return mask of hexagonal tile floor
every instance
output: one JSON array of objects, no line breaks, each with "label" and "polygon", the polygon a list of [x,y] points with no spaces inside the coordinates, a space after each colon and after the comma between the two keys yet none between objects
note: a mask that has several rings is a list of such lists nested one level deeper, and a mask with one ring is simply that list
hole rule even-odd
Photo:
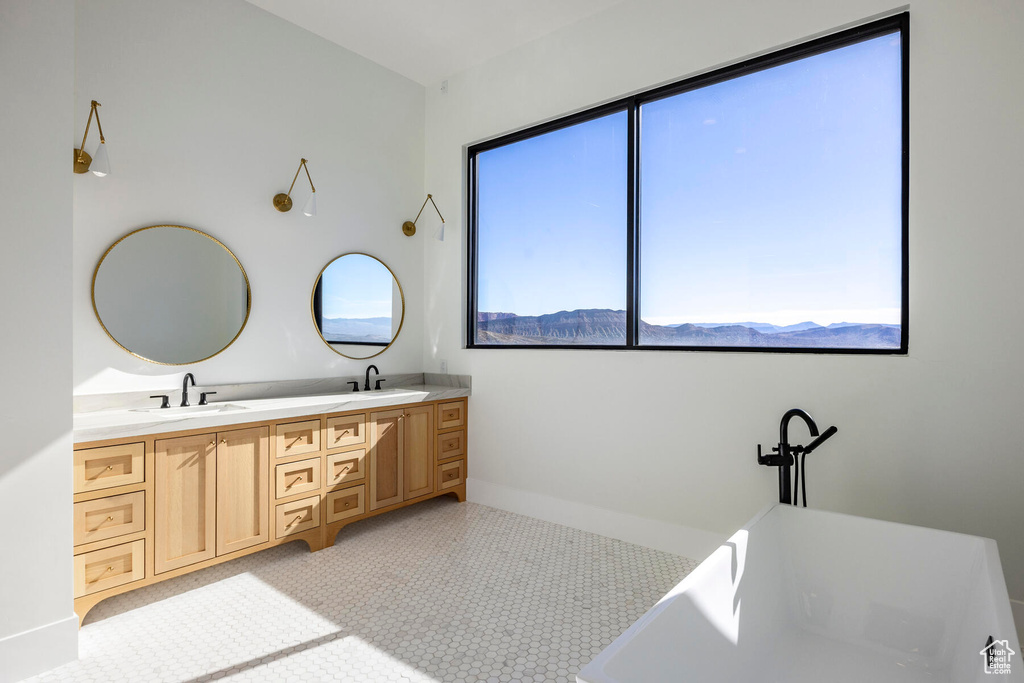
[{"label": "hexagonal tile floor", "polygon": [[304,543],[289,544],[106,600],[91,611],[80,633],[80,660],[29,680],[71,682],[186,682],[228,679],[232,681],[406,681],[416,683],[478,681],[575,681],[576,672],[698,564],[692,560],[496,509],[442,497],[351,525],[340,533],[335,546],[311,554]]}]

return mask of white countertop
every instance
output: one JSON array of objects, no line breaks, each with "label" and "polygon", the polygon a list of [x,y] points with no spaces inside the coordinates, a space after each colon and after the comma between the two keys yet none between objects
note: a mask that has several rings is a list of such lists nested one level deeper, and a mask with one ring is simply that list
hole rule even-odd
[{"label": "white countertop", "polygon": [[472,391],[468,388],[427,384],[421,384],[387,390],[227,401],[210,405],[221,406],[220,412],[182,414],[172,408],[166,414],[159,410],[121,409],[78,413],[73,415],[73,434],[75,444],[88,442],[177,431],[219,427],[236,424],[369,409],[384,408],[388,406],[468,397]]}]

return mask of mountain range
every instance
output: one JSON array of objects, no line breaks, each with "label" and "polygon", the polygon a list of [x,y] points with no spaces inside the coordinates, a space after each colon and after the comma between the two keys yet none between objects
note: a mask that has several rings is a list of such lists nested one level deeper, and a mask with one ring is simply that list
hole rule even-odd
[{"label": "mountain range", "polygon": [[321,331],[325,339],[329,342],[389,343],[392,338],[392,319],[388,317],[358,318],[323,318]]},{"label": "mountain range", "polygon": [[[640,321],[640,344],[658,346],[735,346],[765,348],[794,348],[899,349],[902,332],[899,325],[842,322],[823,326],[809,321],[787,326],[753,322],[721,323],[682,323],[671,325],[654,325]],[[547,344],[568,345],[620,345],[625,342],[626,312],[607,309],[582,309],[535,316],[521,316],[511,313],[478,313],[476,343],[514,345]]]}]

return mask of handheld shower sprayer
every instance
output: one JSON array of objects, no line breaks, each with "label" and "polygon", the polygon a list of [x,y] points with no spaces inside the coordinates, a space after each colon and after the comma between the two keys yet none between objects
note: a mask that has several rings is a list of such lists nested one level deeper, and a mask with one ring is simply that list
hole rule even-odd
[{"label": "handheld shower sprayer", "polygon": [[828,428],[818,437],[803,449],[803,455],[809,454],[824,442],[832,436],[837,433],[838,429],[833,425]]}]

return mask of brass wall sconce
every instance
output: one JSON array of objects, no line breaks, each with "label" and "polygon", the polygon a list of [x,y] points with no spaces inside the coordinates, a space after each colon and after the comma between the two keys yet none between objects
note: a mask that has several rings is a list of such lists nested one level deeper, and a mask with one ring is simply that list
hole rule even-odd
[{"label": "brass wall sconce", "polygon": [[[74,149],[73,168],[75,174],[83,174],[91,170],[95,176],[102,177],[108,175],[110,171],[108,157],[105,145],[105,139],[99,118],[98,109],[101,105],[96,101],[92,99],[90,111],[81,147]],[[95,116],[100,137],[100,142],[94,154],[90,156],[84,149],[92,119]]]},{"label": "brass wall sconce", "polygon": [[416,217],[413,221],[405,221],[402,226],[403,233],[407,236],[413,236],[416,232],[416,225],[428,201],[432,204],[439,217],[441,218],[441,226],[435,236],[438,241],[444,241],[445,220],[442,215],[433,199],[431,194],[428,194]]},{"label": "brass wall sconce", "polygon": [[315,187],[312,182],[311,177],[309,173],[306,159],[302,158],[291,185],[287,193],[279,193],[274,196],[273,201],[274,207],[280,212],[288,212],[292,207],[293,203],[290,195],[300,171],[305,169],[311,188],[311,194],[302,208],[302,212],[305,216],[310,217],[316,216],[317,211],[316,204]]}]

